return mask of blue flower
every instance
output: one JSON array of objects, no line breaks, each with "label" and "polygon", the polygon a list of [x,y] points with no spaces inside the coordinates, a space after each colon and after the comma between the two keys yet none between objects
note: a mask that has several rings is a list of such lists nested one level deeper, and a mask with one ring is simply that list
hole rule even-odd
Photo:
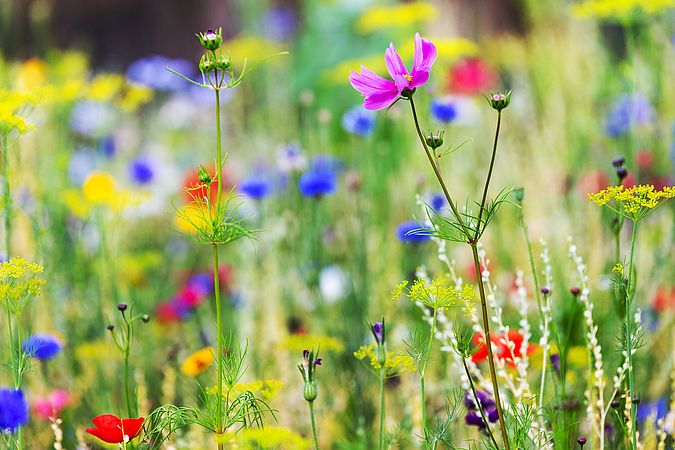
[{"label": "blue flower", "polygon": [[29,419],[29,407],[22,391],[5,388],[0,388],[0,430],[10,430],[11,433],[18,428],[28,423]]},{"label": "blue flower", "polygon": [[116,144],[115,139],[111,136],[107,136],[100,141],[99,146],[99,150],[105,157],[110,158],[114,157],[116,152]]},{"label": "blue flower", "polygon": [[23,351],[30,356],[40,360],[48,360],[53,358],[62,350],[62,344],[55,336],[48,334],[34,334],[27,338],[23,345]]},{"label": "blue flower", "polygon": [[117,115],[110,105],[94,101],[80,101],[74,107],[71,113],[70,124],[72,130],[82,135],[95,138],[100,138],[106,136],[113,128],[117,119]]},{"label": "blue flower", "polygon": [[631,95],[623,95],[615,101],[607,115],[605,125],[606,134],[611,137],[617,137],[626,134],[636,125],[644,125],[652,122],[654,115],[654,111],[648,99],[642,95],[638,93]]},{"label": "blue flower", "polygon": [[438,98],[431,101],[430,111],[433,118],[438,121],[444,123],[449,123],[455,120],[458,116],[458,106],[452,99],[448,98]]},{"label": "blue flower", "polygon": [[341,173],[345,170],[345,166],[343,162],[336,158],[330,155],[320,155],[313,158],[310,165],[310,169],[316,171],[320,171],[331,172],[337,175]]},{"label": "blue flower", "polygon": [[189,61],[182,59],[172,59],[159,55],[155,55],[139,59],[132,63],[127,70],[126,75],[129,80],[149,87],[156,90],[167,91],[171,91],[182,90],[189,86],[188,82],[166,70],[167,67],[190,78],[195,75],[195,68]]},{"label": "blue flower", "polygon": [[335,171],[325,170],[319,170],[312,168],[303,174],[298,181],[298,184],[301,194],[307,197],[319,197],[331,194],[337,189],[337,177]]},{"label": "blue flower", "polygon": [[637,422],[641,424],[646,422],[651,415],[656,415],[656,420],[664,418],[667,414],[669,409],[669,405],[665,398],[661,398],[651,402],[640,403],[638,406],[637,415]]},{"label": "blue flower", "polygon": [[346,112],[342,118],[342,125],[344,129],[350,133],[363,137],[370,135],[373,131],[375,126],[375,119],[376,117],[374,112],[365,109],[361,106],[357,105]]},{"label": "blue flower", "polygon": [[256,200],[261,200],[268,196],[272,191],[272,184],[270,179],[264,176],[258,175],[253,175],[241,181],[238,186],[238,191]]},{"label": "blue flower", "polygon": [[423,231],[420,230],[421,226],[416,222],[412,221],[408,221],[400,224],[397,230],[397,235],[400,241],[404,243],[411,243],[416,244],[424,242],[429,240],[430,236]]},{"label": "blue flower", "polygon": [[448,205],[447,201],[445,197],[442,193],[433,193],[428,195],[428,201],[427,199],[428,204],[434,211],[438,213],[444,208]]},{"label": "blue flower", "polygon": [[153,181],[155,175],[152,163],[149,158],[141,156],[134,159],[129,163],[128,170],[129,178],[137,184],[144,185]]},{"label": "blue flower", "polygon": [[296,31],[298,22],[296,14],[293,8],[286,6],[277,6],[269,9],[263,14],[261,22],[261,28],[266,37],[272,40],[279,41],[283,41],[292,38]]}]

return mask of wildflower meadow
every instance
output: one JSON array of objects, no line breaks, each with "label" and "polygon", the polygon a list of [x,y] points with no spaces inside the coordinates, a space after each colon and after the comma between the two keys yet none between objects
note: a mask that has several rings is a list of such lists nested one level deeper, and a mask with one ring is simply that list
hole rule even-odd
[{"label": "wildflower meadow", "polygon": [[[69,3],[4,0],[0,10],[0,450],[489,449],[667,450],[675,446],[675,185],[675,0],[376,1],[372,0],[198,0],[190,8],[166,1],[160,7],[127,46],[111,28],[131,29],[142,15],[122,1]],[[160,30],[167,17],[182,25]]]}]

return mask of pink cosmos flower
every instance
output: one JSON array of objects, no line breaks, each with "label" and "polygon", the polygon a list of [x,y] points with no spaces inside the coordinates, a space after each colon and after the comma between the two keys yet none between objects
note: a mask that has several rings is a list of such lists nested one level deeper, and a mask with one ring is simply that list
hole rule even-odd
[{"label": "pink cosmos flower", "polygon": [[33,409],[36,416],[45,420],[50,420],[50,418],[56,418],[60,416],[60,411],[70,403],[70,396],[68,392],[63,390],[55,390],[45,397],[39,397],[34,400]]},{"label": "pink cosmos flower", "polygon": [[415,42],[414,59],[412,71],[408,72],[399,55],[396,51],[392,42],[385,53],[385,61],[388,72],[392,80],[383,78],[361,65],[361,74],[351,70],[349,77],[350,84],[365,98],[363,107],[370,110],[380,110],[389,106],[407,90],[412,90],[428,82],[429,74],[437,56],[436,46],[429,40],[420,37],[419,33],[415,34]]}]

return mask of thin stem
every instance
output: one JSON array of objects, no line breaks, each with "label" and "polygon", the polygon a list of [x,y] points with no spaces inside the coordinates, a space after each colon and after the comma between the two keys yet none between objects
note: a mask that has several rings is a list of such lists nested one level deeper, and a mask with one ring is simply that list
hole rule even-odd
[{"label": "thin stem", "polygon": [[380,368],[380,381],[379,385],[380,393],[380,409],[379,432],[379,449],[382,450],[384,449],[384,429],[385,407],[385,395],[384,388],[385,376],[385,372],[384,368]]},{"label": "thin stem", "polygon": [[8,261],[11,257],[11,247],[12,225],[12,202],[9,178],[9,151],[6,132],[5,133],[0,134],[0,149],[2,152],[2,166],[3,188],[3,210],[5,230],[5,256]]},{"label": "thin stem", "polygon": [[489,422],[486,416],[482,405],[480,401],[473,381],[466,363],[466,359],[462,356],[462,360],[466,375],[469,381],[472,392],[478,406],[483,422],[485,425],[488,433],[496,449],[500,448],[499,447],[490,427]]},{"label": "thin stem", "polygon": [[475,239],[477,241],[480,235],[481,227],[481,220],[484,209],[490,182],[493,170],[496,154],[502,114],[501,109],[498,112],[498,118],[495,135],[491,160],[486,180],[485,182],[483,194],[480,206],[480,209],[476,226],[476,230]]},{"label": "thin stem", "polygon": [[221,123],[220,100],[219,89],[215,89],[216,105],[216,122],[217,166],[217,174],[218,178],[217,183],[217,196],[216,203],[219,208],[221,199],[222,191],[222,181],[223,177],[222,170],[223,165],[222,158],[222,151],[221,128]]},{"label": "thin stem", "polygon": [[216,306],[217,345],[218,380],[217,403],[217,422],[218,434],[222,434],[223,431],[222,405],[223,381],[223,347],[222,318],[220,294],[219,270],[219,257],[217,244],[213,244],[213,273],[214,291]]},{"label": "thin stem", "polygon": [[[638,226],[638,222],[633,222],[633,227],[631,235],[631,242],[628,272],[628,285],[625,297],[625,307],[626,347],[628,358],[628,363],[629,393],[632,399],[636,397],[635,388],[634,372],[632,352],[631,319],[631,306],[633,297],[635,293],[635,286],[636,281],[633,276],[633,269],[635,246]],[[637,403],[631,400],[631,409],[630,413],[631,417],[632,430],[631,447],[633,450],[637,450],[637,425],[636,421],[637,407]]]},{"label": "thin stem", "polygon": [[422,431],[426,439],[426,432],[425,393],[424,385],[425,379],[426,371],[430,357],[433,341],[437,319],[437,310],[435,307],[434,310],[432,322],[429,339],[427,346],[425,358],[423,366],[420,372],[421,401],[422,417]]},{"label": "thin stem", "polygon": [[312,431],[316,450],[319,450],[319,445],[317,436],[315,419],[313,402],[309,402],[309,406],[311,421]]},{"label": "thin stem", "polygon": [[496,374],[492,349],[489,322],[484,284],[483,284],[477,248],[477,243],[471,245],[478,282],[481,305],[482,319],[485,338],[485,343],[488,353],[488,360],[490,373],[499,420],[502,437],[506,450],[510,449],[504,416],[501,404],[499,389]]}]

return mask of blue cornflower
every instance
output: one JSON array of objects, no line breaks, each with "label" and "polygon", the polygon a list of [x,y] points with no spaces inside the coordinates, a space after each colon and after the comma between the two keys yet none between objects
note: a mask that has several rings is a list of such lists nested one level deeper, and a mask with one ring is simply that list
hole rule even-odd
[{"label": "blue cornflower", "polygon": [[55,336],[48,334],[34,334],[27,338],[23,345],[23,351],[30,356],[40,360],[48,360],[53,358],[62,350],[62,344]]},{"label": "blue cornflower", "polygon": [[239,192],[244,194],[256,200],[261,200],[268,196],[273,191],[271,180],[265,176],[257,175],[253,175],[246,178],[239,183],[238,188]]},{"label": "blue cornflower", "polygon": [[430,111],[433,118],[438,121],[444,123],[449,123],[455,120],[458,116],[458,106],[452,99],[448,98],[437,98],[432,100],[430,107]]},{"label": "blue cornflower", "polygon": [[421,226],[417,222],[413,221],[409,221],[399,224],[397,231],[397,235],[400,241],[404,243],[411,243],[416,244],[424,242],[429,240],[430,236],[423,231],[420,230]]},{"label": "blue cornflower", "polygon": [[0,388],[0,430],[9,430],[12,432],[28,423],[29,419],[29,407],[22,391],[6,388]]},{"label": "blue cornflower", "polygon": [[190,83],[173,74],[166,70],[166,66],[190,78],[195,74],[194,66],[189,61],[182,59],[172,59],[159,55],[155,55],[139,59],[132,63],[127,70],[126,75],[129,80],[149,87],[156,90],[167,91],[173,91],[185,89]]},{"label": "blue cornflower", "polygon": [[664,398],[660,398],[656,400],[651,402],[646,402],[638,404],[637,417],[637,422],[640,424],[645,423],[651,415],[656,414],[656,420],[664,418],[668,414],[669,406],[667,400]]},{"label": "blue cornflower", "polygon": [[324,170],[312,168],[303,174],[298,181],[298,184],[301,194],[307,197],[320,197],[331,194],[337,189],[337,177],[335,172],[330,170]]},{"label": "blue cornflower", "polygon": [[636,125],[644,125],[650,123],[654,117],[654,111],[648,99],[642,95],[638,93],[630,95],[622,95],[615,101],[607,115],[605,125],[606,134],[611,137],[617,137],[626,134]]},{"label": "blue cornflower", "polygon": [[149,158],[141,156],[130,161],[128,168],[128,175],[131,180],[140,185],[144,185],[153,181],[155,175],[152,162]]},{"label": "blue cornflower", "polygon": [[370,135],[373,131],[375,127],[375,121],[376,117],[374,112],[366,109],[359,105],[357,105],[346,112],[342,118],[342,125],[344,129],[350,133],[363,137]]},{"label": "blue cornflower", "polygon": [[444,207],[449,206],[445,197],[442,193],[433,193],[428,195],[428,204],[435,212],[439,213]]}]

